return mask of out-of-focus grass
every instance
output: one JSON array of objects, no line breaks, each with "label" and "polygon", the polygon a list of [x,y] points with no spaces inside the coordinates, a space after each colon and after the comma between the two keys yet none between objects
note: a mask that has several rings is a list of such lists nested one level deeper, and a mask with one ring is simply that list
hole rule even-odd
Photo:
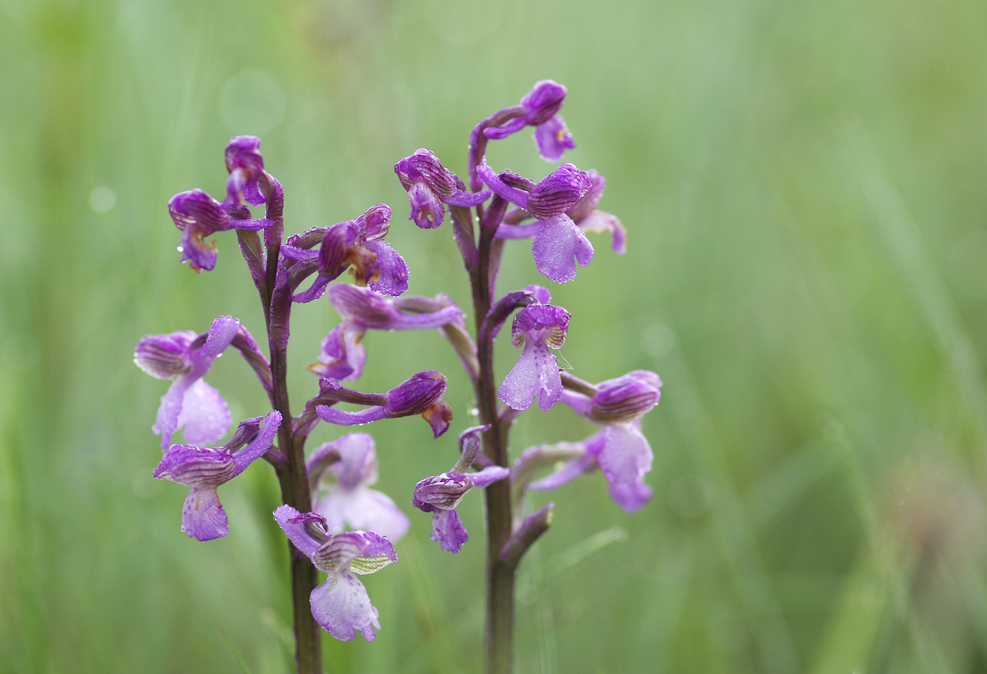
[{"label": "out-of-focus grass", "polygon": [[[987,131],[987,17],[978,3],[868,2],[485,2],[107,2],[3,0],[0,4],[0,459],[0,670],[14,672],[240,672],[290,671],[285,543],[270,518],[279,496],[268,467],[258,464],[221,491],[232,534],[206,545],[178,532],[183,488],[150,479],[161,452],[149,429],[164,386],[129,363],[141,334],[205,328],[219,314],[237,315],[260,338],[259,308],[231,235],[220,235],[218,268],[198,277],[178,263],[177,234],[163,206],[173,193],[196,186],[220,195],[225,177],[221,152],[230,134],[260,133],[267,166],[285,184],[289,231],[350,219],[380,200],[396,210],[390,240],[410,261],[412,292],[469,298],[448,228],[425,233],[406,221],[406,198],[389,167],[419,147],[430,147],[453,171],[464,172],[466,136],[477,120],[517,100],[537,79],[554,78],[570,88],[564,116],[580,147],[566,158],[609,179],[602,207],[619,215],[629,230],[629,252],[619,258],[598,238],[596,260],[552,296],[574,316],[563,354],[578,375],[593,382],[645,367],[663,375],[665,397],[643,426],[655,450],[652,503],[630,516],[610,503],[599,474],[549,496],[556,504],[554,526],[521,568],[517,639],[519,672],[975,672],[987,667],[987,591],[984,580],[985,372],[987,353]],[[410,419],[376,426],[382,487],[414,520],[398,564],[366,580],[384,626],[375,644],[324,641],[328,671],[474,671],[480,661],[483,587],[481,498],[466,498],[460,510],[474,538],[454,557],[427,541],[428,518],[410,509],[410,488],[420,478],[449,468],[456,435],[432,441],[425,425]],[[370,334],[363,389],[384,390],[426,364],[448,373],[457,431],[466,426],[471,401],[454,359],[435,334]],[[304,368],[337,318],[325,302],[298,308],[291,341],[292,397],[297,407],[315,388]],[[514,448],[588,435],[592,428],[559,409],[525,414],[513,433]],[[264,413],[264,401],[246,369],[232,357],[219,361],[210,376],[240,418]],[[490,146],[490,162],[538,178],[549,170],[524,134]],[[500,288],[540,282],[525,244],[511,244]],[[516,354],[504,343],[499,362],[504,373]]]}]

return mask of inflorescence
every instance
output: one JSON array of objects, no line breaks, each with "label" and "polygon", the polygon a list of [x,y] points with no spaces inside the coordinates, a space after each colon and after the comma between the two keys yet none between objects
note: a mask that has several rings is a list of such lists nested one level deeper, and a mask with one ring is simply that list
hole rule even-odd
[{"label": "inflorescence", "polygon": [[[636,371],[594,385],[560,370],[555,353],[565,342],[572,315],[553,303],[548,289],[534,285],[498,296],[494,286],[505,241],[531,238],[535,268],[551,282],[568,283],[595,257],[588,233],[610,232],[615,253],[625,253],[626,231],[616,217],[597,209],[605,184],[603,177],[565,162],[538,182],[491,166],[486,160],[486,144],[532,127],[540,156],[558,162],[575,141],[559,114],[567,89],[552,81],[541,81],[514,106],[495,112],[471,131],[466,182],[446,168],[432,152],[422,148],[396,163],[393,170],[408,195],[411,220],[422,229],[440,228],[449,219],[472,286],[477,329],[471,336],[462,310],[447,296],[408,296],[409,264],[386,240],[392,209],[380,203],[351,220],[283,237],[283,189],[265,168],[258,137],[236,136],[224,151],[229,177],[222,202],[195,188],[171,198],[167,208],[181,236],[177,249],[195,272],[214,269],[218,256],[213,234],[233,229],[263,304],[270,351],[266,356],[243,325],[229,316],[217,318],[205,333],[185,331],[142,337],[135,350],[135,361],[148,375],[173,381],[161,401],[154,427],[165,453],[153,476],[191,487],[182,512],[182,531],[201,542],[225,536],[230,530],[216,490],[262,456],[277,469],[284,495],[306,494],[307,503],[279,506],[273,516],[294,547],[329,577],[309,593],[312,615],[336,639],[351,640],[357,631],[373,642],[380,619],[356,574],[372,573],[398,560],[393,545],[408,532],[411,521],[388,496],[369,487],[377,481],[378,457],[373,438],[365,432],[347,433],[304,456],[304,441],[319,422],[347,426],[407,416],[422,416],[436,439],[452,426],[452,409],[444,400],[447,378],[435,370],[421,371],[383,394],[346,389],[341,382],[358,382],[369,358],[362,340],[368,330],[438,330],[458,356],[480,397],[485,386],[501,400],[494,418],[460,432],[458,458],[446,474],[408,479],[414,507],[432,515],[432,539],[445,551],[456,553],[469,538],[455,508],[471,489],[505,481],[510,485],[513,537],[522,541],[524,492],[552,490],[581,475],[601,470],[614,503],[630,513],[642,507],[653,494],[644,480],[652,465],[652,451],[641,429],[641,418],[659,402],[661,381],[653,371]],[[319,391],[292,417],[284,390],[284,352],[287,345],[292,304],[312,302],[324,296],[341,320],[312,354]],[[561,402],[601,430],[581,441],[536,446],[519,453],[510,465],[487,446],[495,425],[506,428],[537,399],[542,412]],[[272,412],[240,422],[230,442],[210,448],[230,430],[231,414],[222,394],[204,381],[213,363],[230,346],[243,355],[271,400]],[[504,378],[494,382],[491,344],[511,314],[510,341],[521,353]],[[265,217],[254,218],[248,206],[265,206]],[[189,444],[171,444],[179,431]],[[340,410],[339,403],[359,406],[359,411]]]}]

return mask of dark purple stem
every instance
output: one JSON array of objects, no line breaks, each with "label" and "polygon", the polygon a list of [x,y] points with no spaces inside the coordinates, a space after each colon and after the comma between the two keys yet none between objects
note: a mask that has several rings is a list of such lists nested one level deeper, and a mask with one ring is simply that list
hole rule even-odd
[{"label": "dark purple stem", "polygon": [[[477,264],[472,265],[466,260],[471,282],[476,325],[478,374],[474,381],[480,424],[489,424],[490,428],[482,436],[484,455],[491,465],[509,467],[507,438],[510,425],[499,417],[493,361],[495,329],[489,329],[504,320],[509,312],[500,307],[489,317],[499,256],[492,255],[495,232],[505,209],[496,196],[486,213],[477,208],[480,225]],[[513,635],[516,568],[523,550],[519,554],[503,557],[502,553],[512,536],[512,503],[509,480],[501,480],[486,487],[488,549],[487,554],[487,601],[485,643],[485,671],[489,674],[505,674],[513,670]]]},{"label": "dark purple stem", "polygon": [[[273,407],[281,413],[282,421],[278,431],[278,445],[285,462],[274,464],[280,484],[283,502],[301,512],[311,511],[311,498],[304,454],[304,436],[294,436],[287,385],[286,354],[291,306],[291,292],[284,269],[279,269],[280,257],[279,252],[283,237],[283,191],[279,181],[265,172],[262,182],[267,199],[267,218],[275,223],[264,231],[267,262],[264,284],[256,283],[261,294],[267,326],[270,352],[271,396]],[[310,608],[310,595],[317,583],[317,569],[289,542],[289,551],[297,672],[301,674],[321,674],[320,627],[315,621]]]}]

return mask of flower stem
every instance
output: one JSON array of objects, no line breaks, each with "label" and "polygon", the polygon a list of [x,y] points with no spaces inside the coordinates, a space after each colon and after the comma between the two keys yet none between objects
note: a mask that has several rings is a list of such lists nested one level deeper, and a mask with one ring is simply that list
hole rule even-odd
[{"label": "flower stem", "polygon": [[[304,454],[304,436],[294,437],[287,384],[287,349],[291,303],[291,291],[286,281],[278,284],[279,253],[283,235],[283,191],[277,180],[265,173],[265,191],[267,195],[267,217],[275,223],[266,230],[264,238],[267,255],[266,283],[258,284],[267,324],[272,380],[271,398],[274,408],[281,413],[282,421],[278,431],[278,446],[286,462],[275,466],[281,490],[282,502],[301,512],[307,512],[312,508]],[[299,674],[322,674],[320,628],[315,621],[310,608],[310,594],[317,584],[317,569],[289,542],[290,571],[297,670]]]},{"label": "flower stem", "polygon": [[[485,671],[489,674],[504,674],[513,671],[514,591],[516,564],[500,560],[500,553],[512,535],[512,507],[509,481],[501,480],[486,487],[488,549],[487,554],[487,603],[485,645]],[[498,417],[493,360],[493,339],[481,326],[490,309],[492,290],[490,280],[496,277],[496,270],[490,270],[490,252],[496,227],[480,228],[479,263],[475,274],[471,274],[477,335],[478,376],[474,382],[481,424],[490,424],[490,429],[483,434],[484,453],[494,465],[508,467],[507,424],[501,422]]]}]

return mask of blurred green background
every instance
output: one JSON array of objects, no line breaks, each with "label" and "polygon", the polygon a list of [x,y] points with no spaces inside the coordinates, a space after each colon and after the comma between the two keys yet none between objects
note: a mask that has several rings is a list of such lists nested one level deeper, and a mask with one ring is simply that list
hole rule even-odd
[{"label": "blurred green background", "polygon": [[[0,672],[287,672],[291,663],[285,544],[269,513],[280,503],[272,471],[261,461],[219,492],[232,524],[228,538],[201,545],[178,531],[185,488],[151,479],[161,451],[150,427],[166,385],[132,365],[133,346],[143,334],[206,329],[216,315],[234,314],[264,343],[260,307],[231,233],[218,236],[218,268],[198,276],[180,263],[166,201],[195,185],[220,196],[226,180],[222,151],[231,134],[261,134],[266,167],[285,184],[288,232],[350,219],[382,200],[396,211],[389,241],[407,257],[413,294],[450,293],[466,307],[465,277],[447,226],[423,232],[407,221],[407,199],[390,167],[419,147],[428,147],[462,175],[469,130],[491,111],[513,104],[539,79],[553,78],[570,89],[563,113],[579,147],[566,158],[609,179],[601,209],[617,214],[629,230],[628,254],[620,258],[596,237],[597,258],[567,286],[547,283],[534,269],[528,245],[509,244],[500,288],[545,282],[574,316],[563,355],[578,376],[594,382],[646,367],[664,379],[663,401],[643,422],[655,453],[652,503],[632,516],[611,504],[599,473],[533,501],[556,503],[554,526],[526,559],[519,579],[518,672],[978,672],[987,670],[987,586],[984,575],[987,315],[987,41],[987,8],[977,2],[711,0],[692,2],[288,0],[284,2],[0,0]],[[479,669],[483,594],[482,497],[469,496],[459,509],[474,539],[455,557],[428,541],[429,518],[409,507],[413,483],[450,467],[471,406],[466,379],[438,334],[368,334],[369,363],[359,389],[383,391],[425,366],[449,373],[455,432],[436,441],[416,418],[375,425],[381,482],[414,521],[398,548],[401,561],[366,580],[383,627],[375,644],[323,642],[328,672],[459,672]],[[337,318],[326,301],[298,308],[290,345],[294,408],[315,392],[316,379],[304,371]],[[245,364],[232,355],[216,363],[209,380],[228,397],[235,420],[265,413],[265,400]],[[592,427],[560,408],[525,415],[513,434],[514,448],[589,435]],[[526,132],[490,146],[490,163],[538,179],[549,171]],[[504,374],[517,356],[505,341],[497,366]],[[321,427],[309,447],[340,434]]]}]

